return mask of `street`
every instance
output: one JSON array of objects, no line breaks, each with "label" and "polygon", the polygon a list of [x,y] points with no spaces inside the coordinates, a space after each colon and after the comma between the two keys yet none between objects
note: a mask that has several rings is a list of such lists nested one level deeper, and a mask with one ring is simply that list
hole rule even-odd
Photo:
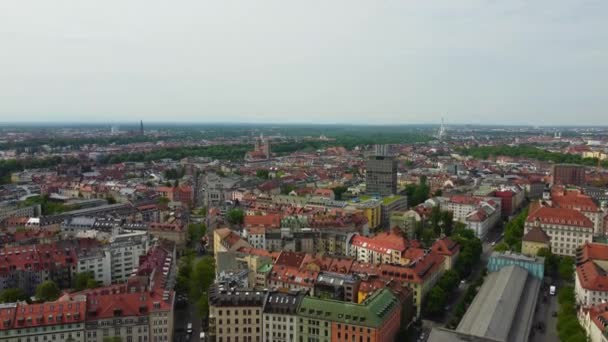
[{"label": "street", "polygon": [[[557,312],[558,310],[557,296],[550,296],[547,289],[541,289],[541,294],[537,306],[537,310],[534,317],[534,323],[535,325],[541,322],[545,323],[542,332],[535,327],[531,330],[535,331],[529,341],[532,342],[548,342],[559,341],[556,326],[557,317],[552,316],[553,312]],[[546,295],[547,301],[543,302],[543,295]]]}]

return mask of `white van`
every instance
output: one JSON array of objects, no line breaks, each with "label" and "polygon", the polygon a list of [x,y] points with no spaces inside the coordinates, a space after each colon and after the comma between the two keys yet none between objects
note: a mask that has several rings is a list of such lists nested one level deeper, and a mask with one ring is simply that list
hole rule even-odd
[{"label": "white van", "polygon": [[187,331],[186,329],[187,334],[192,334],[193,330],[193,326],[192,323],[188,323],[187,326]]},{"label": "white van", "polygon": [[206,337],[205,332],[201,332],[200,335],[200,340],[201,342],[205,342],[206,341]]}]

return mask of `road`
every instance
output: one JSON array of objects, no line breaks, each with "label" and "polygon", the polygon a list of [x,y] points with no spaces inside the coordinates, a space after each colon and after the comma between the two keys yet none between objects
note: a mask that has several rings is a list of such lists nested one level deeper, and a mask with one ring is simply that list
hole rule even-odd
[{"label": "road", "polygon": [[[529,341],[532,342],[548,342],[559,341],[559,339],[556,328],[557,318],[552,316],[553,312],[557,312],[558,310],[557,296],[550,296],[547,289],[541,289],[541,293],[534,318],[534,322],[535,326],[539,322],[543,322],[545,326],[543,333],[537,329],[533,328],[534,334]],[[543,302],[543,295],[547,293],[547,301]]]}]

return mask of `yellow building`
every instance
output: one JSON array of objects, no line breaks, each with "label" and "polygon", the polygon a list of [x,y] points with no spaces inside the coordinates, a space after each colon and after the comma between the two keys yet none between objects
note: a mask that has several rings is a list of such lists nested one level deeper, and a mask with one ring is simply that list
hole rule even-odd
[{"label": "yellow building", "polygon": [[529,256],[536,256],[539,249],[543,248],[550,249],[550,237],[539,227],[534,227],[526,234],[525,234],[522,240],[522,248],[521,250],[522,254]]},{"label": "yellow building", "polygon": [[605,153],[601,151],[586,151],[582,153],[583,158],[596,158],[600,160],[603,160],[608,159],[608,154]]},{"label": "yellow building", "polygon": [[381,201],[373,199],[372,199],[359,203],[350,203],[353,207],[361,211],[368,221],[369,228],[372,230],[376,229],[381,226],[382,220]]}]

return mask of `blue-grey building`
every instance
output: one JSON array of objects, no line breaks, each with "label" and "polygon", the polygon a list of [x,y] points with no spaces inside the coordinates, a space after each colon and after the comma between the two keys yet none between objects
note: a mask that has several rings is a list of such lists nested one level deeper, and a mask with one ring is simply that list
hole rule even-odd
[{"label": "blue-grey building", "polygon": [[506,252],[493,252],[489,259],[487,267],[489,272],[496,272],[507,266],[514,265],[522,267],[535,277],[542,280],[544,276],[544,257],[530,257],[517,253],[508,251]]}]

